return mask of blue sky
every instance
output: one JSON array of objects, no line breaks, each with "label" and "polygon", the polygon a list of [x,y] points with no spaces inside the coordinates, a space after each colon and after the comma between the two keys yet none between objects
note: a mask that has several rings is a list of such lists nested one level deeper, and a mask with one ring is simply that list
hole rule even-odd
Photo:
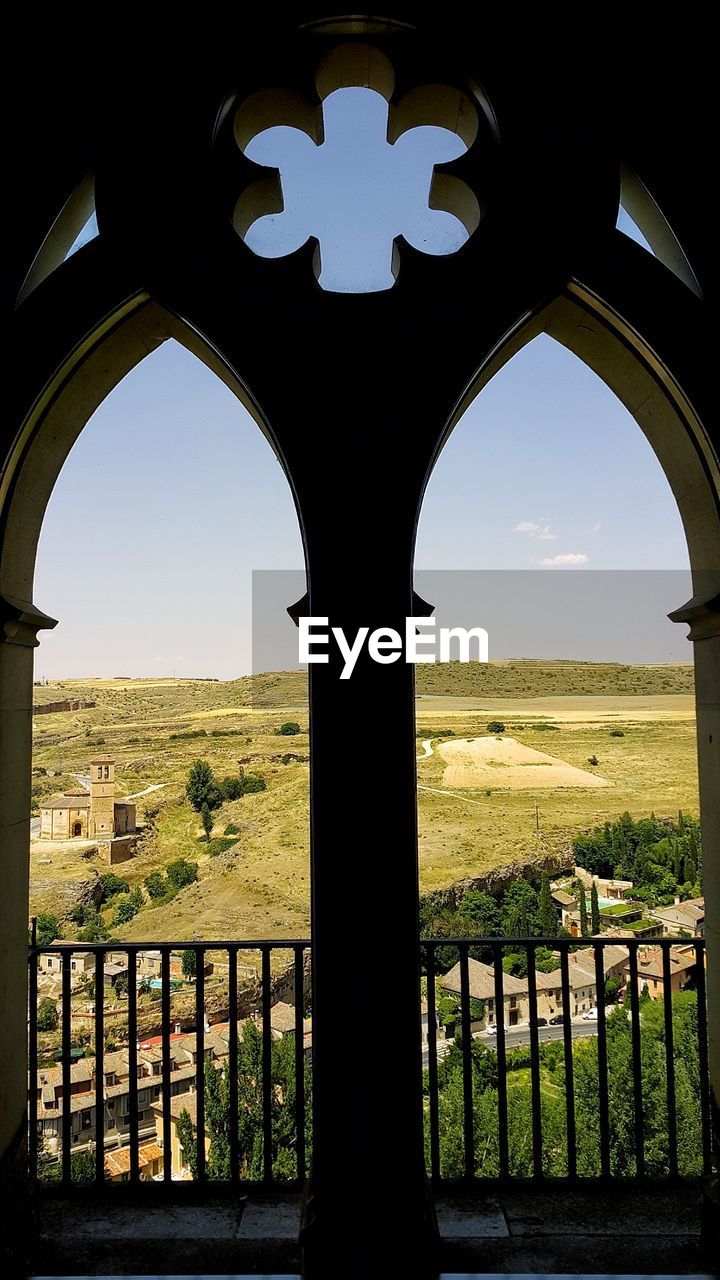
[{"label": "blue sky", "polygon": [[[98,409],[72,451],[50,501],[39,548],[35,594],[37,605],[61,621],[55,632],[45,635],[35,658],[38,677],[85,675],[211,675],[228,678],[250,670],[250,576],[252,569],[300,567],[302,551],[290,490],[268,443],[228,389],[183,348],[169,342],[136,368]],[[486,568],[581,572],[597,569],[685,569],[688,558],[678,512],[663,473],[641,431],[614,395],[570,353],[541,336],[503,368],[466,413],[441,454],[427,492],[418,534],[417,566],[430,569]],[[326,114],[327,152],[290,130],[273,130],[251,144],[253,158],[282,166],[287,212],[254,228],[250,246],[269,254],[291,249],[312,233],[322,237],[325,288],[370,289],[387,285],[389,245],[400,230],[419,247],[447,253],[463,242],[465,232],[450,215],[429,216],[423,205],[432,165],[463,147],[443,130],[417,130],[390,149],[382,136],[383,101],[362,90],[334,94]],[[639,238],[627,221],[621,228]]]}]

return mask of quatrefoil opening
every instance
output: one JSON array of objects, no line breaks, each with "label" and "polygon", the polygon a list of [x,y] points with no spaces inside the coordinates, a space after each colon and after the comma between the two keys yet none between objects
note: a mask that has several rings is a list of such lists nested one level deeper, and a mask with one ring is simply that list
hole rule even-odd
[{"label": "quatrefoil opening", "polygon": [[[456,252],[476,229],[482,216],[478,198],[468,183],[451,171],[456,160],[474,145],[479,125],[477,108],[465,92],[444,84],[415,85],[394,102],[395,74],[389,59],[379,50],[369,45],[339,45],[320,62],[315,76],[316,101],[288,88],[255,91],[238,106],[234,119],[234,136],[239,149],[257,167],[257,177],[246,185],[235,204],[233,222],[236,231],[259,257],[286,257],[311,240],[318,242],[313,262],[316,278],[324,289],[336,292],[370,292],[391,288],[398,276],[403,240],[421,252],[438,256]],[[361,133],[348,107],[348,96],[338,90],[363,90]],[[357,265],[360,260],[370,273],[358,284]]]}]

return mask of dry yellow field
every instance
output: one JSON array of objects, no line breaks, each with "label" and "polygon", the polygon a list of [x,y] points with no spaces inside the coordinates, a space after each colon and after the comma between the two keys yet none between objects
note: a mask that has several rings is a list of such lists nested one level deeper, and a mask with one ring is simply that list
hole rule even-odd
[{"label": "dry yellow field", "polygon": [[[152,785],[162,787],[137,799],[139,818],[145,827],[136,858],[119,868],[134,886],[178,856],[198,862],[200,880],[161,908],[148,905],[115,936],[166,940],[219,937],[305,936],[309,922],[309,781],[307,760],[283,760],[283,755],[309,755],[308,718],[297,673],[273,673],[252,705],[248,681],[68,681],[36,690],[39,702],[83,696],[97,701],[95,708],[36,717],[34,729],[35,800],[77,783],[71,775],[85,772],[93,750],[112,753],[118,762],[118,794],[133,795]],[[691,693],[641,693],[637,695],[548,695],[520,669],[532,693],[505,697],[419,697],[418,702],[418,789],[421,890],[429,890],[538,852],[567,847],[575,833],[622,813],[671,815],[681,808],[697,814],[694,703]],[[201,839],[200,822],[183,797],[188,768],[196,758],[207,759],[218,778],[237,773],[238,766],[264,774],[268,789],[225,805],[217,814],[211,845]],[[43,910],[73,897],[77,882],[105,869],[74,842],[62,847],[35,840],[32,849],[32,908]],[[446,775],[461,740],[486,737],[490,720],[501,720],[524,760],[522,786],[500,784],[481,770],[451,786]],[[348,755],[348,800],[360,790],[367,801],[375,784],[392,792],[392,766],[372,747],[371,717],[337,746]],[[572,771],[573,785],[527,785],[523,775],[547,768]],[[377,890],[362,865],[355,872],[357,891],[372,897]],[[291,737],[278,736],[279,725],[288,718],[300,722],[302,733]],[[241,828],[233,843],[221,836],[229,822]],[[585,785],[591,755],[599,761]]]}]

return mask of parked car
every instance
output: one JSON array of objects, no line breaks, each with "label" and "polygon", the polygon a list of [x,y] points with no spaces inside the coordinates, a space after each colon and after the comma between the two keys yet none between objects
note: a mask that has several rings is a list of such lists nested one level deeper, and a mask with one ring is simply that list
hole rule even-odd
[{"label": "parked car", "polygon": [[546,1026],[548,1025],[548,1020],[543,1017],[538,1017],[536,1020],[535,1025],[539,1027]]},{"label": "parked car", "polygon": [[582,1013],[582,1019],[588,1021],[597,1021],[598,1017],[598,1011],[596,1007],[593,1007]]},{"label": "parked car", "polygon": [[549,1023],[552,1026],[560,1025],[565,1021],[564,1014],[561,1013],[550,1018]]},{"label": "parked car", "polygon": [[497,1024],[490,1024],[486,1029],[487,1035],[490,1036],[497,1036]]}]

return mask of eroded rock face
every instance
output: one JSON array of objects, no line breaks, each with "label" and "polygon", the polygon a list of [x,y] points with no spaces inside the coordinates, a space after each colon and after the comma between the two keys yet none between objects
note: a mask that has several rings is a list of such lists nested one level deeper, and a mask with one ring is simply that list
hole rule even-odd
[{"label": "eroded rock face", "polygon": [[537,885],[544,870],[551,878],[572,872],[574,868],[574,855],[569,845],[566,850],[544,852],[532,858],[521,859],[491,869],[476,877],[462,879],[422,897],[424,902],[431,901],[439,907],[456,910],[465,894],[471,891],[482,891],[497,899],[512,885],[522,878]]}]

